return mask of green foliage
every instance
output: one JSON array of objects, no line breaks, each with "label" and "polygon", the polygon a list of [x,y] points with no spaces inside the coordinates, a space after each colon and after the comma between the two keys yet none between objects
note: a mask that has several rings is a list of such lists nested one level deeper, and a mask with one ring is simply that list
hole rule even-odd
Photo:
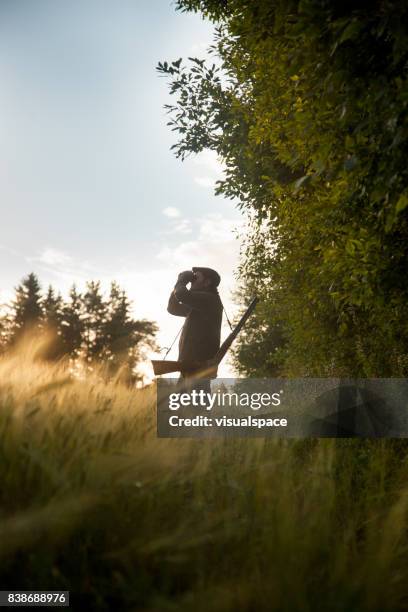
[{"label": "green foliage", "polygon": [[[180,10],[197,10],[216,21],[217,27],[212,52],[215,62],[190,58],[189,64],[159,64],[158,71],[171,77],[170,91],[178,100],[168,107],[171,128],[181,136],[173,148],[179,157],[208,148],[215,150],[227,166],[225,180],[218,182],[216,192],[239,200],[239,207],[250,212],[253,226],[241,272],[244,285],[257,288],[265,303],[258,316],[264,349],[246,337],[263,363],[254,369],[249,350],[240,347],[241,371],[264,374],[275,372],[279,363],[282,374],[295,375],[405,376],[408,372],[408,220],[407,113],[408,7],[401,2],[380,0],[371,3],[369,12],[364,5],[314,0],[281,2],[268,0],[218,2],[178,0]],[[283,343],[273,339],[276,334],[285,339]]]}]

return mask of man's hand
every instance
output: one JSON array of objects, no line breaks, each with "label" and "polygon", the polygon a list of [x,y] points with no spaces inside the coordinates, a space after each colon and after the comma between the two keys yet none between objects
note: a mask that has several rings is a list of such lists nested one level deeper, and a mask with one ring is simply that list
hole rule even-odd
[{"label": "man's hand", "polygon": [[193,281],[194,279],[194,274],[191,270],[187,270],[180,273],[178,276],[177,282],[181,282],[186,284]]}]

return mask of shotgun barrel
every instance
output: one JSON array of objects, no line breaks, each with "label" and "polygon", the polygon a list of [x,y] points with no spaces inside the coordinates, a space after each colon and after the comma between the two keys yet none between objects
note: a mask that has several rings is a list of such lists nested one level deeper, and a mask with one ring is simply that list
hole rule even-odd
[{"label": "shotgun barrel", "polygon": [[205,363],[192,363],[180,361],[151,360],[155,376],[176,372],[187,371],[193,372],[199,370],[202,377],[208,373],[208,377],[215,377],[217,368],[237,336],[254,310],[258,301],[258,297],[254,297],[249,305],[247,309],[234,329],[222,344],[213,359],[210,360]]},{"label": "shotgun barrel", "polygon": [[214,358],[214,363],[219,364],[223,358],[237,336],[243,327],[255,308],[258,301],[258,297],[254,297],[240,320],[235,328],[221,345]]}]

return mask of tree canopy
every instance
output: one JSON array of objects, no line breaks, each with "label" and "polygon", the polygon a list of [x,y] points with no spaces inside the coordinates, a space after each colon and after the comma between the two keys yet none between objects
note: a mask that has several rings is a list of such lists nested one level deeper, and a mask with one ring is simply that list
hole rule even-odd
[{"label": "tree canopy", "polygon": [[378,0],[369,4],[321,0],[224,0],[178,0],[179,10],[198,11],[215,22],[216,28],[211,60],[195,58],[158,63],[159,72],[170,77],[170,91],[176,102],[167,106],[170,127],[179,135],[173,151],[181,158],[209,147],[223,159],[226,169],[224,180],[218,182],[216,193],[239,200],[239,206],[250,215],[250,231],[240,269],[245,294],[257,291],[262,300],[251,326],[245,331],[235,355],[240,372],[253,375],[297,375],[406,376],[408,372],[408,220],[407,113],[408,5],[391,0]]}]

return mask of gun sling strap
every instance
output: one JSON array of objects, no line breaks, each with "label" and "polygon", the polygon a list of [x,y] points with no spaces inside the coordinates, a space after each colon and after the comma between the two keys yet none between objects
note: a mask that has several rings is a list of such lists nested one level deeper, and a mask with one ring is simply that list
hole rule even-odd
[{"label": "gun sling strap", "polygon": [[193,372],[197,370],[201,370],[201,376],[207,372],[209,378],[214,377],[214,373],[235,339],[254,310],[258,301],[258,297],[254,297],[245,312],[236,326],[221,345],[213,359],[205,363],[194,363],[178,361],[154,360],[151,361],[155,375],[157,376],[173,372]]}]

